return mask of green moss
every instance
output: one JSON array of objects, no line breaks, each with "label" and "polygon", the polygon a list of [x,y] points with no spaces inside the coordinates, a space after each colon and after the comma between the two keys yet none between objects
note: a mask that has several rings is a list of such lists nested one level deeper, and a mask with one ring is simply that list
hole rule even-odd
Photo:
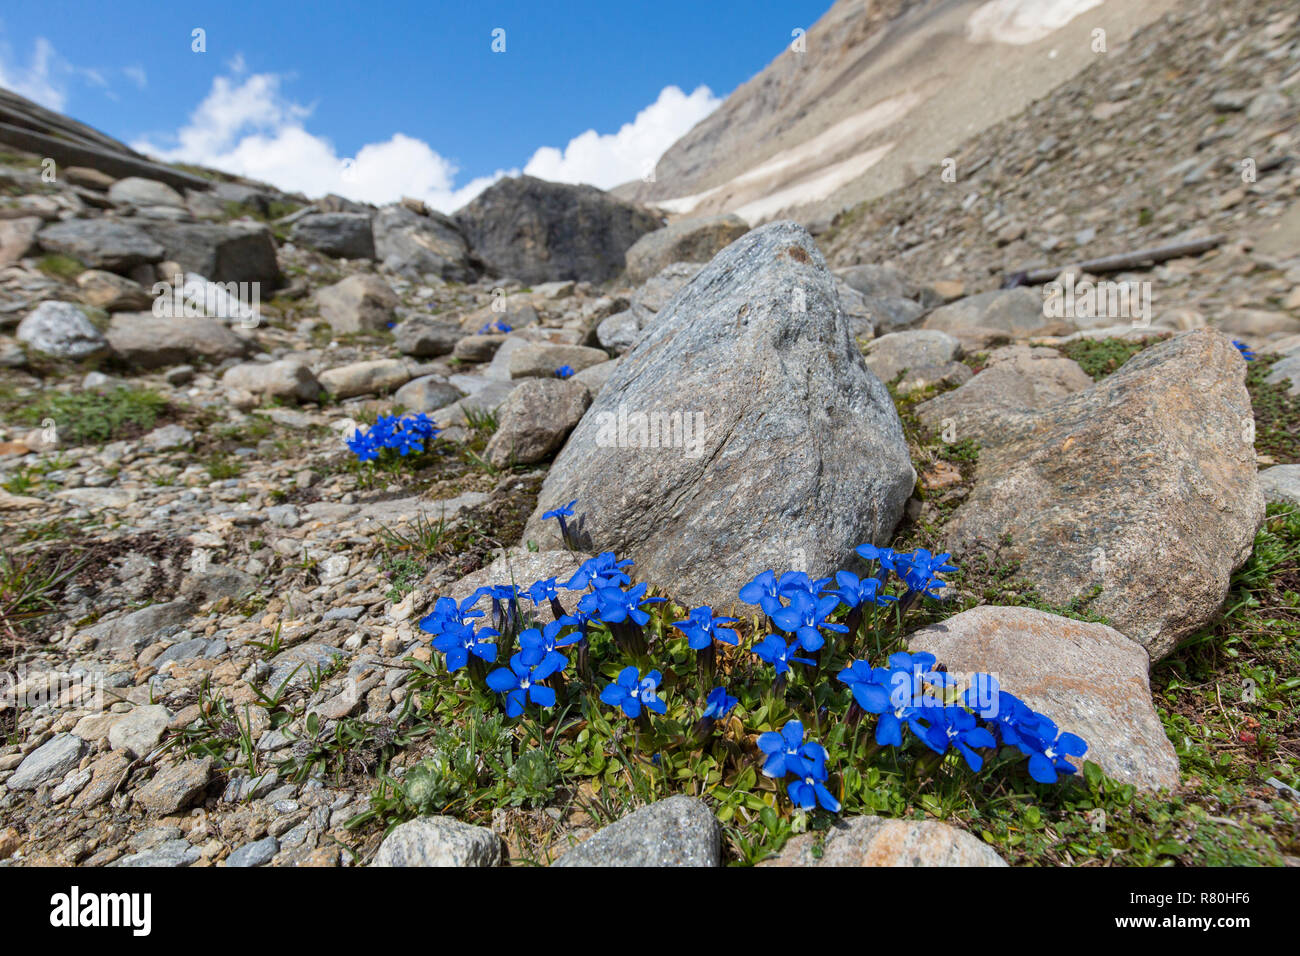
[{"label": "green moss", "polygon": [[1111,338],[1109,339],[1080,339],[1058,348],[1067,357],[1078,363],[1083,370],[1095,380],[1101,379],[1117,370],[1135,354],[1145,349],[1150,344],[1148,341]]},{"label": "green moss", "polygon": [[1264,381],[1279,356],[1260,356],[1248,366],[1246,384],[1253,406],[1255,422],[1255,445],[1257,453],[1269,457],[1276,464],[1300,463],[1300,401],[1288,394],[1289,383],[1270,384]]}]

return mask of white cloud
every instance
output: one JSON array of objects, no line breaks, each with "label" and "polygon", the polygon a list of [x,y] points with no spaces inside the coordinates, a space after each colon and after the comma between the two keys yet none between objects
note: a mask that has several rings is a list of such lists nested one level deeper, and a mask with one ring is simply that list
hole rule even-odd
[{"label": "white cloud", "polygon": [[632,122],[624,124],[617,133],[600,135],[591,129],[572,139],[563,150],[552,147],[539,148],[524,167],[524,173],[553,181],[590,184],[605,189],[648,175],[659,158],[673,143],[714,110],[722,101],[706,86],[699,86],[689,96],[674,84],[664,88],[655,102],[640,111]]},{"label": "white cloud", "polygon": [[[516,174],[514,170],[476,179],[459,187],[455,185],[457,166],[420,140],[398,132],[385,142],[366,144],[352,157],[341,156],[328,139],[309,132],[303,125],[313,110],[290,100],[281,92],[281,75],[267,73],[248,75],[241,80],[217,76],[210,91],[176,135],[174,145],[166,147],[144,140],[131,145],[166,160],[193,162],[271,183],[285,190],[301,192],[314,197],[330,193],[381,205],[411,195],[446,213],[459,208],[501,176]],[[242,57],[236,56],[231,68],[243,71]]]},{"label": "white cloud", "polygon": [[123,68],[123,72],[140,90],[144,90],[147,86],[148,81],[145,69],[139,65],[134,65]]},{"label": "white cloud", "polygon": [[66,103],[67,95],[63,80],[68,68],[58,56],[51,43],[43,37],[38,37],[35,41],[32,55],[26,67],[21,66],[12,55],[7,46],[0,46],[0,85],[50,109],[61,111]]},{"label": "white cloud", "polygon": [[[283,76],[272,73],[248,74],[238,54],[227,66],[237,75],[216,77],[208,94],[167,144],[141,139],[132,147],[169,161],[192,162],[271,183],[283,189],[315,197],[330,193],[379,205],[411,195],[446,213],[460,208],[501,177],[519,174],[517,169],[501,170],[457,186],[458,166],[423,141],[400,132],[383,142],[366,144],[352,157],[342,156],[328,138],[307,131],[306,124],[313,110],[288,98],[282,90]],[[590,130],[571,140],[563,150],[547,146],[536,150],[523,172],[556,181],[590,183],[605,189],[648,173],[664,150],[721,102],[703,85],[688,96],[675,86],[665,87],[656,100],[616,133],[602,135]]]}]

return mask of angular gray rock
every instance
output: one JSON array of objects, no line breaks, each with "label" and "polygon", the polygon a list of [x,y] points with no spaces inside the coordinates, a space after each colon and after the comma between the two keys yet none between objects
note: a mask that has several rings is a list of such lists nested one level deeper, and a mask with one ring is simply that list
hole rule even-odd
[{"label": "angular gray rock", "polygon": [[1290,505],[1300,505],[1300,465],[1276,465],[1260,471],[1258,476],[1261,489],[1267,501]]},{"label": "angular gray rock", "polygon": [[190,603],[184,599],[165,603],[150,605],[110,621],[98,622],[85,630],[83,634],[94,641],[99,648],[117,651],[137,651],[150,643],[176,632],[188,620],[193,609]]},{"label": "angular gray rock", "polygon": [[45,222],[40,217],[28,216],[15,219],[0,220],[0,268],[12,264],[29,254],[36,242],[36,237]]},{"label": "angular gray rock", "polygon": [[124,204],[138,207],[157,206],[184,207],[185,202],[182,196],[176,190],[164,183],[139,177],[128,177],[115,181],[107,191],[108,200],[116,204]]},{"label": "angular gray rock", "polygon": [[162,705],[152,704],[138,706],[116,721],[109,730],[108,740],[113,749],[127,751],[132,757],[143,757],[150,753],[160,742],[172,719],[172,713]]},{"label": "angular gray rock", "polygon": [[952,674],[990,673],[997,675],[1001,688],[1021,698],[1028,706],[1052,719],[1060,729],[1080,735],[1090,747],[1081,759],[1070,761],[1081,767],[1083,760],[1095,761],[1110,777],[1144,790],[1178,786],[1179,761],[1152,703],[1148,674],[1149,658],[1144,648],[1104,624],[1083,622],[1028,608],[979,606],[911,634],[908,649],[933,653]]},{"label": "angular gray rock", "polygon": [[372,274],[354,274],[334,284],[318,290],[315,297],[322,317],[337,334],[384,329],[394,318],[394,311],[401,301],[382,278]]},{"label": "angular gray rock", "polygon": [[712,812],[701,799],[678,795],[648,805],[603,828],[590,838],[562,855],[550,865],[562,867],[716,867],[720,865],[720,828]]},{"label": "angular gray rock", "polygon": [[374,259],[376,252],[370,216],[363,213],[316,213],[304,217],[293,224],[289,234],[292,242],[309,247],[332,257],[351,259]]},{"label": "angular gray rock", "polygon": [[627,281],[635,283],[643,282],[670,264],[678,262],[706,263],[717,253],[749,230],[748,224],[734,213],[695,219],[682,219],[642,236],[627,250],[625,257]]},{"label": "angular gray rock", "polygon": [[225,865],[229,867],[243,868],[260,866],[270,862],[278,851],[279,842],[275,836],[268,836],[260,840],[246,844],[233,851],[227,859]]},{"label": "angular gray rock", "polygon": [[1053,348],[1012,345],[991,351],[982,370],[962,386],[915,406],[915,413],[922,422],[936,431],[948,431],[956,442],[972,439],[981,442],[987,437],[996,437],[1034,413],[1069,395],[1091,387],[1093,380],[1079,365]]},{"label": "angular gray rock", "polygon": [[608,353],[600,349],[577,345],[559,345],[538,343],[515,350],[509,357],[509,371],[511,378],[553,377],[559,368],[567,366],[575,372],[609,361]]},{"label": "angular gray rock", "polygon": [[477,256],[496,275],[509,275],[529,284],[568,279],[601,282],[616,276],[624,270],[624,253],[643,235],[660,227],[659,221],[645,209],[619,199],[592,186],[555,183],[528,176],[500,179],[453,216]]},{"label": "angular gray rock", "polygon": [[481,270],[481,265],[472,254],[467,240],[453,218],[431,210],[415,211],[404,205],[398,204],[380,208],[373,221],[373,228],[376,256],[386,267],[412,281],[419,281],[429,275],[449,281],[473,282]]},{"label": "angular gray rock", "polygon": [[463,395],[462,391],[451,384],[441,375],[428,375],[409,381],[398,389],[393,396],[394,402],[411,412],[433,412],[461,399]]},{"label": "angular gray rock", "polygon": [[114,220],[105,219],[70,219],[47,226],[36,237],[42,249],[72,257],[92,268],[100,268],[118,272],[125,272],[138,265],[161,261],[166,251],[165,246],[141,228]]},{"label": "angular gray rock", "polygon": [[45,784],[56,784],[70,771],[77,767],[87,748],[81,738],[69,733],[59,733],[26,756],[6,782],[8,788],[15,791],[34,790]]},{"label": "angular gray rock", "polygon": [[109,347],[104,335],[92,324],[81,309],[70,303],[58,301],[46,301],[41,303],[22,320],[16,331],[16,338],[33,350],[58,358],[80,360],[107,353]]},{"label": "angular gray rock", "polygon": [[864,263],[835,270],[835,273],[854,289],[866,297],[874,298],[916,299],[919,293],[918,287],[904,272],[891,265]]},{"label": "angular gray rock", "polygon": [[186,273],[196,273],[212,282],[256,282],[261,284],[261,299],[266,300],[272,291],[283,285],[284,279],[277,262],[274,240],[268,226],[243,220],[226,223],[180,223],[148,221],[140,227],[166,249],[166,259],[179,264]]},{"label": "angular gray rock", "polygon": [[657,583],[680,601],[726,607],[736,602],[738,588],[764,569],[801,563],[816,577],[843,566],[862,542],[884,543],[895,527],[916,480],[898,418],[885,386],[867,370],[838,308],[831,277],[811,237],[798,225],[784,220],[755,229],[724,250],[679,293],[615,371],[569,439],[548,475],[524,537],[555,547],[558,533],[540,514],[577,498],[596,548],[633,558],[640,579]]},{"label": "angular gray rock", "polygon": [[212,757],[204,757],[200,759],[190,759],[164,767],[136,792],[135,800],[148,811],[159,816],[169,815],[187,808],[202,796],[210,780],[214,761]]},{"label": "angular gray rock", "polygon": [[114,353],[127,364],[140,369],[152,369],[201,361],[216,363],[245,356],[250,350],[249,342],[231,330],[223,321],[205,318],[178,318],[156,317],[149,313],[122,312],[112,316],[106,338]]},{"label": "angular gray rock", "polygon": [[410,367],[406,362],[396,359],[378,359],[348,364],[323,371],[317,376],[321,386],[334,397],[340,399],[366,394],[385,394],[407,383],[411,378]]},{"label": "angular gray rock", "polygon": [[759,866],[804,867],[1006,867],[1006,863],[992,848],[970,833],[937,821],[890,819],[873,816],[858,816],[837,820],[826,833],[804,833],[790,839],[776,859],[762,862]]},{"label": "angular gray rock", "polygon": [[498,411],[498,426],[484,451],[487,459],[499,468],[513,463],[528,464],[540,461],[557,451],[592,402],[587,389],[579,383],[553,378],[533,378],[525,381],[513,391]]},{"label": "angular gray rock", "polygon": [[974,488],[945,528],[945,547],[959,555],[978,549],[998,548],[1000,560],[1019,562],[1019,571],[1046,601],[1061,607],[1101,589],[1087,606],[1158,659],[1217,612],[1227,592],[1230,573],[1248,557],[1265,508],[1256,474],[1252,407],[1244,383],[1246,364],[1227,338],[1214,330],[1187,331],[1135,355],[1118,371],[1085,390],[1059,400],[1002,435],[988,437],[979,458]]},{"label": "angular gray rock", "polygon": [[456,343],[465,333],[458,325],[441,321],[432,316],[411,316],[398,324],[394,329],[394,343],[398,351],[403,354],[421,358],[437,357],[452,352]]},{"label": "angular gray rock", "polygon": [[322,385],[307,365],[294,359],[282,359],[267,363],[259,362],[241,363],[226,370],[222,377],[222,383],[224,387],[248,392],[256,396],[298,402],[315,402],[321,395]]},{"label": "angular gray rock", "polygon": [[956,339],[946,333],[935,330],[908,330],[883,335],[871,341],[864,350],[866,366],[882,381],[888,383],[906,370],[946,364],[962,355],[961,345]]},{"label": "angular gray rock", "polygon": [[923,328],[947,331],[974,326],[1003,330],[1018,338],[1024,338],[1034,335],[1063,335],[1077,330],[1075,324],[1068,319],[1049,318],[1045,314],[1043,294],[1023,286],[1011,289],[995,290],[965,297],[938,308],[927,315],[923,323]]},{"label": "angular gray rock", "polygon": [[102,270],[87,270],[78,276],[76,280],[82,301],[90,305],[110,312],[147,310],[152,306],[152,297],[143,287],[130,279]]},{"label": "angular gray rock", "polygon": [[467,824],[448,816],[432,816],[410,820],[396,827],[382,842],[370,866],[375,867],[492,867],[500,864],[502,853],[501,838],[490,829]]}]

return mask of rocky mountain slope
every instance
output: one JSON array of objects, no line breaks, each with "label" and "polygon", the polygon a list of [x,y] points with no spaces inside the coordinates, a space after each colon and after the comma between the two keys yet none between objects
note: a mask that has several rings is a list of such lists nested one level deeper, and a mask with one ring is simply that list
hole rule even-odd
[{"label": "rocky mountain slope", "polygon": [[[750,228],[734,215],[681,219],[668,227],[625,198],[536,180],[503,181],[452,218],[408,200],[377,209],[333,197],[312,201],[206,171],[150,176],[106,139],[18,103],[31,135],[60,129],[96,146],[72,167],[2,138],[0,186],[0,864],[210,866],[503,864],[1036,865],[1293,864],[1300,855],[1300,406],[1300,164],[1295,163],[1300,19],[1284,2],[1186,0],[1026,109],[971,134],[949,183],[931,166],[896,191],[846,211],[818,238],[791,220]],[[913,739],[916,773],[871,763],[867,733],[885,720],[859,706],[843,631],[865,626],[872,554],[885,545],[947,579],[940,602],[885,574],[900,607],[872,616],[857,657],[936,654],[952,681],[982,674],[1088,746],[1053,789],[1024,771],[1024,753],[969,738],[994,771]],[[441,629],[462,611],[508,634],[511,589],[539,627],[578,611],[611,624],[579,648],[564,623],[535,639],[568,673],[487,685],[482,631],[466,645]],[[811,700],[827,755],[820,809],[795,809],[791,790],[764,775],[763,745]],[[1054,296],[1046,279],[1073,263],[1202,236],[1196,253],[1074,270]],[[706,603],[737,630],[737,644],[687,641]],[[931,7],[880,8],[896,25]],[[638,604],[641,586],[670,602]],[[621,569],[591,555],[616,548]]]},{"label": "rocky mountain slope", "polygon": [[[1115,57],[1131,33],[1175,6],[1176,0],[1142,2],[1075,0],[882,0],[839,0],[802,36],[666,152],[655,168],[653,181],[629,183],[615,191],[620,195],[656,204],[670,213],[697,216],[733,211],[752,224],[785,214],[807,223],[899,187],[916,172],[953,155],[965,141],[1019,111],[1101,57]],[[1106,53],[1096,52],[1095,29],[1104,30]]]}]

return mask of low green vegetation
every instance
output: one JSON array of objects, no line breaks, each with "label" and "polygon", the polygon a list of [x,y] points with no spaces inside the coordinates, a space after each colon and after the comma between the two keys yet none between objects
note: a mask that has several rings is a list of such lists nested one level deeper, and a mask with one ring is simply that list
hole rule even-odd
[{"label": "low green vegetation", "polygon": [[135,437],[152,429],[168,409],[167,399],[154,390],[120,386],[107,391],[45,391],[7,410],[7,416],[20,423],[34,427],[52,421],[61,441],[67,444],[99,444],[119,439]]},{"label": "low green vegetation", "polygon": [[1111,339],[1079,339],[1058,348],[1064,355],[1077,363],[1083,370],[1095,380],[1099,380],[1116,371],[1134,355],[1143,350],[1153,343],[1143,340],[1109,338]]}]

